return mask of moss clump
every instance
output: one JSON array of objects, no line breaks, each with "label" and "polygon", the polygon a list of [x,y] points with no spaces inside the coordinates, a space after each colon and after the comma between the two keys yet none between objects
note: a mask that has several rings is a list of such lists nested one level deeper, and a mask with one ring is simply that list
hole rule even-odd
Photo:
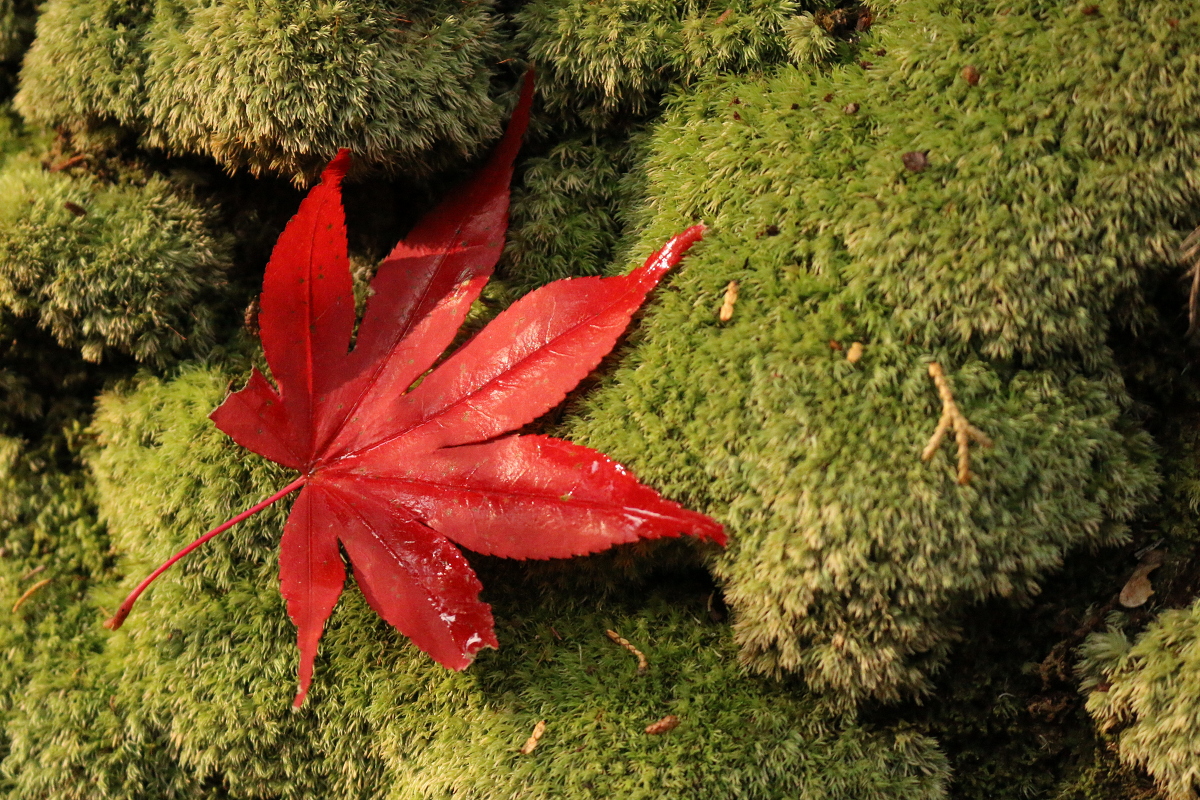
[{"label": "moss clump", "polygon": [[30,121],[84,131],[115,123],[141,134],[144,144],[179,153],[205,153],[227,167],[276,172],[303,182],[343,147],[350,147],[363,159],[378,166],[424,173],[474,153],[495,135],[502,110],[488,95],[500,44],[490,3],[381,3],[370,1],[311,3],[277,0],[266,3],[141,2],[136,0],[51,0],[40,18],[37,38],[26,60],[16,105]]},{"label": "moss clump", "polygon": [[626,177],[635,164],[638,151],[636,141],[579,137],[558,142],[546,154],[526,159],[513,193],[508,237],[500,270],[516,287],[524,292],[561,278],[600,274],[612,259],[624,225],[616,213],[633,189]]},{"label": "moss clump", "polygon": [[716,74],[761,71],[794,58],[809,60],[810,54],[847,54],[850,48],[813,23],[813,4],[787,0],[734,0],[730,2],[651,0],[635,3],[596,3],[585,0],[533,0],[516,12],[517,42],[540,69],[540,92],[549,111],[592,127],[603,127],[630,116],[642,116],[655,109],[663,95],[674,86]]},{"label": "moss clump", "polygon": [[1088,693],[1087,708],[1104,730],[1113,732],[1121,760],[1149,771],[1169,800],[1191,800],[1200,786],[1200,672],[1200,601],[1188,608],[1163,611],[1134,641],[1123,633],[1117,618],[1106,632],[1090,635],[1080,650],[1081,689]]},{"label": "moss clump", "polygon": [[184,352],[200,352],[213,341],[213,312],[205,295],[222,282],[229,246],[207,228],[207,214],[158,177],[139,184],[105,184],[89,177],[47,172],[30,158],[11,160],[0,172],[0,304],[10,315],[32,317],[64,347],[77,348],[87,360],[98,361],[107,353],[126,353],[145,363],[162,364]]},{"label": "moss clump", "polygon": [[[650,312],[622,366],[568,427],[572,435],[624,461],[677,499],[709,509],[730,525],[732,547],[715,566],[737,613],[737,632],[749,662],[763,671],[801,670],[809,682],[853,699],[918,691],[953,639],[964,607],[987,596],[1026,597],[1069,548],[1120,541],[1126,520],[1154,494],[1157,481],[1149,440],[1121,417],[1130,402],[1105,343],[1114,315],[1138,319],[1140,280],[1173,267],[1172,245],[1200,205],[1200,119],[1200,64],[1189,32],[1200,28],[1200,16],[1188,4],[1135,8],[1101,5],[1094,16],[1064,5],[913,2],[877,34],[884,55],[821,76],[787,67],[766,78],[717,77],[677,96],[651,138],[643,219],[635,250],[644,254],[671,232],[701,220],[712,230]],[[949,447],[925,465],[918,458],[942,410],[925,368],[931,359],[945,367],[966,417],[996,441],[995,451],[974,450],[970,486],[955,485]],[[716,319],[725,285],[739,280],[741,295],[730,323]],[[854,340],[866,345],[860,362],[850,364],[845,351]],[[974,86],[961,75],[969,64],[983,75]],[[1064,69],[1045,69],[1048,52]]]},{"label": "moss clump", "polygon": [[[542,592],[512,565],[486,560],[479,565],[497,614],[501,651],[486,653],[464,674],[435,665],[375,616],[353,589],[344,596],[324,637],[313,694],[300,714],[287,709],[294,682],[294,635],[276,585],[277,542],[285,510],[276,508],[236,529],[156,587],[122,630],[85,655],[64,651],[61,663],[48,656],[18,704],[5,769],[21,798],[148,797],[217,787],[229,797],[464,798],[678,797],[895,799],[944,797],[945,762],[929,739],[901,730],[871,730],[831,712],[802,691],[743,674],[726,626],[701,623],[706,594],[680,578],[660,577],[657,586],[626,587],[627,601]],[[169,382],[148,380],[132,393],[104,397],[96,424],[99,447],[92,456],[102,513],[131,578],[203,526],[277,487],[285,477],[275,465],[245,455],[209,424],[205,415],[225,390],[225,376],[197,369]],[[635,659],[605,636],[610,627],[637,642],[652,662],[649,674],[638,677]],[[523,756],[517,750],[540,718],[549,723],[537,751]],[[679,715],[680,727],[658,738],[642,730],[666,714]],[[115,585],[94,597],[108,607],[120,594]]]},{"label": "moss clump", "polygon": [[[94,582],[109,578],[108,540],[95,515],[94,498],[74,456],[82,439],[77,422],[32,444],[7,436],[0,436],[0,652],[5,653],[0,670],[0,757],[9,753],[9,726],[20,716],[15,711],[31,680],[45,672],[49,658],[58,658],[60,664],[82,659],[97,639],[95,610],[84,600]],[[0,775],[0,795],[9,796],[14,786],[7,775]]]}]

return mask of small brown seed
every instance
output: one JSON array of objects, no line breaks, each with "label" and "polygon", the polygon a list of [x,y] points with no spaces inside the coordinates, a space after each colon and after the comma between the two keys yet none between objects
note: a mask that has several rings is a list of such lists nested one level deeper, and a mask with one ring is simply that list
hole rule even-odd
[{"label": "small brown seed", "polygon": [[924,152],[916,151],[910,151],[902,155],[902,161],[905,168],[912,172],[919,173],[925,170],[928,166],[928,160],[927,156]]},{"label": "small brown seed", "polygon": [[980,79],[980,74],[977,68],[971,64],[963,68],[961,74],[963,79],[972,87],[977,85]]}]

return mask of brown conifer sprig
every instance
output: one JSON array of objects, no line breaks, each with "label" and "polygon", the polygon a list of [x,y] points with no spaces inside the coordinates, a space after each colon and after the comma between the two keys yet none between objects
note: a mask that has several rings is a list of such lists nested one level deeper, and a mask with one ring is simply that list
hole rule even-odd
[{"label": "brown conifer sprig", "polygon": [[611,640],[624,648],[632,654],[638,659],[638,667],[637,671],[638,675],[642,675],[647,671],[649,666],[648,661],[645,655],[626,639],[613,630],[606,630],[606,634]]},{"label": "brown conifer sprig", "polygon": [[939,363],[932,361],[927,369],[936,386],[943,405],[943,411],[937,427],[921,455],[922,461],[930,461],[949,429],[953,428],[957,445],[958,457],[957,484],[966,485],[972,476],[969,467],[969,443],[971,439],[985,447],[993,447],[993,441],[980,430],[971,424],[958,408],[947,380]]}]

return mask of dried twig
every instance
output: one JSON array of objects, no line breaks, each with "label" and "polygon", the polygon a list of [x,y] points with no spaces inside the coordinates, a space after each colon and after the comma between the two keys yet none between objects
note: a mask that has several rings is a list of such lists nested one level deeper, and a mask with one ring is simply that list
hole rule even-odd
[{"label": "dried twig", "polygon": [[680,723],[680,719],[675,715],[667,715],[656,722],[649,725],[645,728],[645,733],[652,735],[657,735],[665,733],[677,727]]},{"label": "dried twig", "polygon": [[638,675],[644,674],[647,670],[649,665],[646,656],[628,641],[613,630],[606,630],[606,635],[614,642],[626,649],[638,659]]},{"label": "dried twig", "polygon": [[538,745],[540,739],[544,733],[546,726],[546,720],[539,720],[536,724],[530,736],[520,749],[521,754],[529,755]]},{"label": "dried twig", "polygon": [[53,165],[47,169],[51,172],[57,172],[69,169],[80,164],[89,159],[89,156],[85,154],[79,154]]},{"label": "dried twig", "polygon": [[14,604],[11,611],[14,613],[33,595],[42,588],[51,582],[52,578],[46,578],[34,584],[21,595]]},{"label": "dried twig", "polygon": [[35,567],[21,577],[19,581],[24,581],[36,575],[45,570],[46,566],[47,565],[43,564]]},{"label": "dried twig", "polygon": [[1180,252],[1180,261],[1186,263],[1190,261],[1191,265],[1187,273],[1192,279],[1188,302],[1188,334],[1190,335],[1196,332],[1198,328],[1198,304],[1200,304],[1200,227],[1197,227],[1183,242]]},{"label": "dried twig", "polygon": [[957,482],[961,485],[967,484],[972,476],[969,467],[969,443],[971,439],[985,447],[993,447],[993,442],[989,437],[971,424],[958,408],[948,382],[940,365],[936,362],[931,362],[928,369],[929,374],[934,381],[943,404],[943,411],[937,427],[921,455],[922,461],[930,461],[949,429],[953,428],[958,450],[958,465]]}]

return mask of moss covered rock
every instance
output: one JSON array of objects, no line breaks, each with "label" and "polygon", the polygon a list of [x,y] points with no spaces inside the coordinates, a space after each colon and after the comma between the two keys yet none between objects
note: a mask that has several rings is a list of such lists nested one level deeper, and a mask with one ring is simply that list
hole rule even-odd
[{"label": "moss covered rock", "polygon": [[106,184],[89,177],[49,172],[30,158],[15,158],[0,169],[0,305],[11,315],[32,317],[64,347],[77,348],[88,360],[99,361],[106,352],[126,353],[145,363],[163,364],[185,351],[200,352],[213,341],[212,290],[221,283],[228,258],[228,243],[208,228],[208,214],[162,179],[152,177],[138,183]]},{"label": "moss covered rock", "polygon": [[116,124],[140,134],[142,143],[177,153],[205,153],[227,167],[276,172],[300,181],[311,177],[342,147],[350,147],[370,164],[422,173],[472,154],[495,136],[502,110],[489,95],[501,45],[490,3],[342,2],[313,3],[284,1],[267,4],[183,2],[151,3],[136,0],[52,0],[39,19],[37,38],[24,64],[17,106],[31,121],[85,131]]},{"label": "moss covered rock", "polygon": [[[588,797],[873,798],[943,798],[946,764],[930,740],[902,729],[868,729],[795,688],[743,674],[726,626],[696,620],[705,613],[705,594],[685,577],[659,577],[658,586],[625,587],[625,597],[589,598],[569,592],[546,594],[509,565],[484,559],[479,565],[496,610],[501,651],[483,654],[469,671],[455,674],[436,665],[375,616],[356,591],[348,591],[328,625],[310,701],[299,714],[288,711],[295,670],[294,634],[276,584],[277,545],[285,509],[275,508],[236,529],[154,588],[124,628],[85,654],[48,648],[16,706],[5,768],[22,798],[149,797],[218,787],[229,797],[554,798]],[[216,371],[192,370],[172,382],[146,381],[133,393],[105,396],[96,423],[99,447],[91,457],[102,513],[131,578],[218,517],[274,489],[284,477],[275,465],[246,456],[208,423],[207,413],[224,393],[227,379]],[[647,675],[638,676],[636,660],[604,635],[611,627],[639,644],[651,662]],[[655,737],[643,729],[669,713],[682,720],[676,729]],[[537,721],[546,720],[546,733],[532,754],[518,752]],[[123,588],[113,585],[93,597],[109,608]]]},{"label": "moss covered rock", "polygon": [[[715,78],[677,96],[653,135],[638,250],[697,220],[712,230],[649,314],[621,367],[568,428],[576,436],[626,462],[678,499],[707,508],[732,526],[729,556],[715,564],[736,610],[738,636],[749,662],[766,671],[801,670],[810,682],[850,697],[891,697],[920,688],[952,638],[962,609],[987,595],[1027,596],[1069,548],[1119,541],[1123,523],[1154,494],[1157,480],[1148,440],[1121,417],[1128,400],[1105,343],[1114,318],[1138,319],[1140,280],[1171,267],[1180,226],[1200,209],[1200,134],[1198,62],[1188,34],[1200,21],[1193,6],[1099,6],[1095,15],[1067,6],[912,2],[877,34],[881,48],[870,63],[835,69],[827,75],[786,67],[767,78]],[[941,407],[925,366],[932,359],[946,368],[963,413],[997,442],[995,450],[973,452],[971,485],[955,485],[950,449],[921,464],[921,451],[937,423]],[[732,320],[722,324],[716,316],[729,281],[741,284]],[[864,346],[856,364],[846,356],[856,340]]]}]

